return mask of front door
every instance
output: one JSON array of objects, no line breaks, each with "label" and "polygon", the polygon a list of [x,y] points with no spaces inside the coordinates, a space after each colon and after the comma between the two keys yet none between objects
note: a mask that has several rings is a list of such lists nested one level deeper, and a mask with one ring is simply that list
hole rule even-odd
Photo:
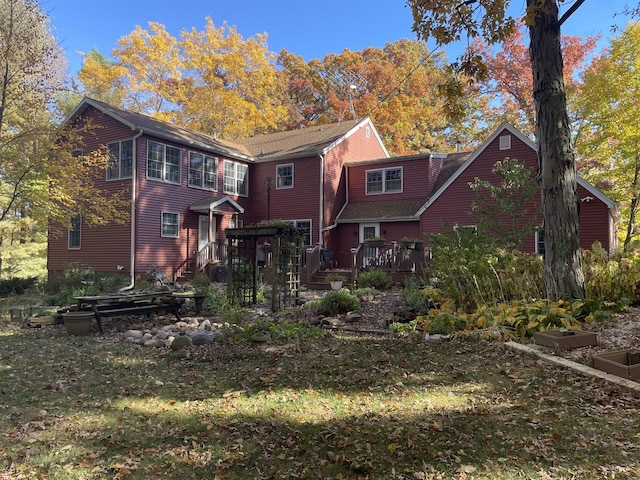
[{"label": "front door", "polygon": [[378,222],[374,224],[359,224],[359,242],[363,244],[365,240],[376,237],[380,237],[380,226]]},{"label": "front door", "polygon": [[[199,216],[198,241],[198,250],[201,251],[209,242],[209,217],[204,215]],[[210,239],[211,243],[215,241],[215,217],[213,217],[213,227],[211,231],[212,238]]]},{"label": "front door", "polygon": [[[379,223],[371,224],[359,224],[359,242],[364,244],[365,240],[380,236],[380,227]],[[363,251],[362,266],[365,267],[372,267],[376,265],[379,254],[378,247],[367,247],[365,246]]]}]

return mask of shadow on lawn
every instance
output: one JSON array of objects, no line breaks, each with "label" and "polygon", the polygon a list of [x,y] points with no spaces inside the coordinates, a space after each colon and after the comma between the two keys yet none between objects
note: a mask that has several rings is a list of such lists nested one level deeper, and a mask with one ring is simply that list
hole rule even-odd
[{"label": "shadow on lawn", "polygon": [[638,394],[599,381],[581,377],[512,352],[499,343],[462,343],[424,344],[402,339],[339,337],[297,342],[284,346],[217,346],[191,349],[178,354],[104,341],[101,337],[72,338],[54,329],[34,333],[0,336],[0,471],[11,474],[22,468],[22,474],[55,478],[100,478],[106,474],[123,478],[299,478],[483,478],[502,479],[542,477],[557,478],[636,478],[640,477]]}]

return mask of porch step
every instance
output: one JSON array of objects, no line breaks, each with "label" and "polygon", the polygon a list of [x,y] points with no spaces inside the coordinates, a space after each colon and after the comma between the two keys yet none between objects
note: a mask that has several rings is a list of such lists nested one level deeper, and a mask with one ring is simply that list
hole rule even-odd
[{"label": "porch step", "polygon": [[330,290],[331,288],[329,281],[329,276],[338,276],[342,280],[344,285],[348,285],[351,281],[351,272],[347,270],[322,270],[324,271],[319,271],[314,274],[311,281],[308,286],[309,289],[316,290]]}]

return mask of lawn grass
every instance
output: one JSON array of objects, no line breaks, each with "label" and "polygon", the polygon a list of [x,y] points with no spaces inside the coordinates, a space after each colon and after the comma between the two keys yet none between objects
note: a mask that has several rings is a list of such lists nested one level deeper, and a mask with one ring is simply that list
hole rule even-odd
[{"label": "lawn grass", "polygon": [[69,337],[60,325],[26,331],[0,324],[0,479],[355,479],[640,479],[640,395],[621,387],[556,367],[508,349],[502,343],[454,341],[436,344],[401,338],[334,335],[287,344],[266,345],[222,344],[176,352],[134,346],[98,336]]}]

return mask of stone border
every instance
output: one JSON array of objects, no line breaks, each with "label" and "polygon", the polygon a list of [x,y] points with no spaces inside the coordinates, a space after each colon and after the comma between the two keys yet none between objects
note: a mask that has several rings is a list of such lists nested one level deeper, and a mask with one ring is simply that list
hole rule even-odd
[{"label": "stone border", "polygon": [[597,377],[605,380],[640,392],[640,383],[614,375],[605,372],[561,357],[545,353],[537,346],[533,345],[527,345],[511,341],[505,343],[509,348],[537,356],[542,359],[549,362],[563,367],[570,368],[582,374]]}]

